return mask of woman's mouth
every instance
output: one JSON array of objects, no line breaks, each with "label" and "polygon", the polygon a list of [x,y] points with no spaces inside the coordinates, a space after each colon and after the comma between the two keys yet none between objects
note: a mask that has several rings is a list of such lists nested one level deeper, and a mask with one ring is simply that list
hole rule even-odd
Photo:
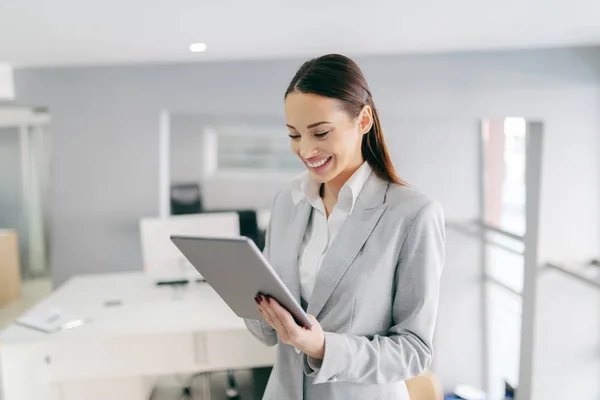
[{"label": "woman's mouth", "polygon": [[327,168],[331,162],[332,158],[332,156],[324,158],[314,161],[306,161],[307,164],[309,168],[313,171],[318,173],[321,172]]}]

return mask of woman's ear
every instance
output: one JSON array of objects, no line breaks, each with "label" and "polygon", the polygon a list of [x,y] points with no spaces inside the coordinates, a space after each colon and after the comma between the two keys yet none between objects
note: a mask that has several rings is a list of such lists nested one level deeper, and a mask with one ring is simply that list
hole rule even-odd
[{"label": "woman's ear", "polygon": [[362,135],[366,134],[370,131],[373,124],[373,119],[372,108],[368,105],[364,106],[359,115],[358,120],[359,130]]}]

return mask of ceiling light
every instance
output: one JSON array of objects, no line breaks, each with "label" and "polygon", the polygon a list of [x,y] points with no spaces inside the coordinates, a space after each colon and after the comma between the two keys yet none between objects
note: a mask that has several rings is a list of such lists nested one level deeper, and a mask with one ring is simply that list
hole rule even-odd
[{"label": "ceiling light", "polygon": [[191,52],[203,52],[207,49],[207,45],[204,43],[192,43],[189,48]]}]

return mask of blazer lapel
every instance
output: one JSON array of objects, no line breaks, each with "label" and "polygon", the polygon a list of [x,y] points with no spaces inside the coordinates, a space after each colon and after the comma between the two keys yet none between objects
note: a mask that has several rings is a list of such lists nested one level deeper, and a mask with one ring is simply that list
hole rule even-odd
[{"label": "blazer lapel", "polygon": [[372,173],[362,190],[356,202],[353,210],[346,220],[327,252],[317,276],[307,312],[317,317],[339,282],[371,234],[387,206],[384,202],[386,190],[389,184]]},{"label": "blazer lapel", "polygon": [[288,264],[282,272],[282,278],[295,298],[300,303],[299,258],[304,235],[312,212],[312,207],[310,203],[307,199],[303,199],[300,203],[293,207],[289,215],[289,220],[286,232],[286,240],[287,244],[286,249],[289,251]]}]

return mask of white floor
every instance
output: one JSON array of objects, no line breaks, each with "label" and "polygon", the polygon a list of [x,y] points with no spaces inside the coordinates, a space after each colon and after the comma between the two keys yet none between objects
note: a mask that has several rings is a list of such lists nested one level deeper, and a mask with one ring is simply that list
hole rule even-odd
[{"label": "white floor", "polygon": [[[0,309],[0,331],[7,326],[51,292],[51,283],[49,279],[38,279],[24,282],[20,299]],[[181,377],[165,377],[160,379],[151,399],[152,400],[209,400],[207,396],[202,395],[201,380],[194,380],[192,386],[192,397],[183,397],[183,387],[189,385],[188,377]],[[262,369],[254,374],[248,370],[236,371],[235,374],[239,390],[239,396],[235,399],[244,400],[253,400],[262,398],[255,388],[255,381],[263,388],[269,375],[269,369]],[[227,372],[211,373],[210,386],[210,400],[223,400],[229,399],[225,392],[227,377]],[[2,400],[2,389],[0,380],[0,400]]]}]

